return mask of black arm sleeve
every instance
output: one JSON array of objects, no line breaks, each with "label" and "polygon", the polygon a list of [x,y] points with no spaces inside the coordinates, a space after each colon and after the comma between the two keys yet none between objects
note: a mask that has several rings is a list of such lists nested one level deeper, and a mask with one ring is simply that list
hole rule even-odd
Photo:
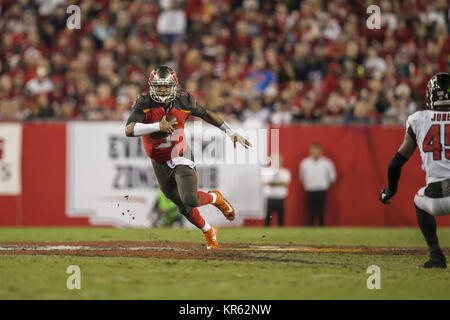
[{"label": "black arm sleeve", "polygon": [[127,127],[130,123],[135,122],[139,123],[144,121],[146,116],[144,112],[143,111],[142,105],[143,103],[143,98],[140,94],[136,99],[133,105],[133,111],[130,115],[127,121],[127,125],[126,123]]},{"label": "black arm sleeve", "polygon": [[410,137],[412,138],[416,145],[417,147],[417,143],[416,136],[414,132],[411,127],[408,127],[408,128],[407,132]]},{"label": "black arm sleeve", "polygon": [[189,95],[189,100],[191,107],[191,115],[202,118],[204,118],[207,112],[205,108],[198,104],[197,103],[195,98],[190,94]]},{"label": "black arm sleeve", "polygon": [[388,188],[391,193],[394,194],[396,193],[401,173],[401,169],[408,159],[403,156],[399,153],[397,152],[391,161],[389,165],[388,172]]},{"label": "black arm sleeve", "polygon": [[144,121],[146,116],[145,117],[145,113],[143,111],[135,109],[133,109],[133,111],[129,117],[126,125],[128,125],[133,122],[137,122],[139,123]]},{"label": "black arm sleeve", "polygon": [[194,116],[201,117],[199,118],[204,118],[207,112],[205,108],[197,104],[192,110],[191,114]]}]

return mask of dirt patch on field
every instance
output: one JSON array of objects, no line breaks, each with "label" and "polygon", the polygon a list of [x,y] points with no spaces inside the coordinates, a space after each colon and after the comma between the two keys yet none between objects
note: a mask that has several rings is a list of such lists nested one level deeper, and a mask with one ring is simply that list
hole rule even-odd
[{"label": "dirt patch on field", "polygon": [[[17,242],[0,243],[0,254],[13,255],[60,255],[106,257],[130,257],[153,258],[192,259],[236,260],[278,261],[311,263],[311,261],[298,260],[299,256],[293,253],[334,253],[357,254],[398,255],[425,255],[429,253],[425,247],[385,247],[363,246],[336,246],[314,245],[278,245],[256,244],[221,244],[220,249],[212,250],[206,250],[204,245],[197,243],[173,242],[161,242],[103,241],[101,242]],[[450,255],[450,248],[445,248],[444,252]]]}]

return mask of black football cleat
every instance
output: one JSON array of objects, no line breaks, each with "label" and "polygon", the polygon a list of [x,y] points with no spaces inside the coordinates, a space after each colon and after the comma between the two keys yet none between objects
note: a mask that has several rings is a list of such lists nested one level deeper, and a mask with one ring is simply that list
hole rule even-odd
[{"label": "black football cleat", "polygon": [[430,259],[422,265],[419,265],[418,268],[443,268],[443,269],[447,268],[446,259],[444,258],[445,259],[436,260]]}]

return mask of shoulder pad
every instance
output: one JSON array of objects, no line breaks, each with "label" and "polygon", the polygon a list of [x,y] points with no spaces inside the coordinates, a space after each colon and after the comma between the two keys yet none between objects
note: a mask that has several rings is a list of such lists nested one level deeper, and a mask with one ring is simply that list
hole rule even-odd
[{"label": "shoulder pad", "polygon": [[142,110],[144,107],[150,103],[150,97],[148,93],[140,93],[136,98],[133,104],[133,108],[138,110]]},{"label": "shoulder pad", "polygon": [[191,97],[191,95],[187,90],[183,89],[178,89],[177,92],[177,98],[187,98]]},{"label": "shoulder pad", "polygon": [[419,120],[425,119],[430,116],[429,111],[431,110],[420,110],[415,112],[408,117],[408,121],[414,122]]},{"label": "shoulder pad", "polygon": [[187,90],[183,89],[179,89],[177,92],[177,96],[176,98],[178,101],[177,107],[180,109],[183,109],[188,110],[194,107],[195,103],[195,99],[194,98]]},{"label": "shoulder pad", "polygon": [[427,121],[431,120],[431,115],[432,111],[430,110],[419,110],[410,115],[407,119],[407,124],[406,122],[407,131],[409,127],[416,133],[424,122]]}]

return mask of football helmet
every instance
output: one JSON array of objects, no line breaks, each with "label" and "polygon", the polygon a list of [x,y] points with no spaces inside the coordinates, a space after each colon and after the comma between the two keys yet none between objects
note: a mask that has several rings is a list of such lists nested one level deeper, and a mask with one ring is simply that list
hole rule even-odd
[{"label": "football helmet", "polygon": [[152,71],[150,75],[148,80],[150,97],[155,101],[161,103],[168,103],[174,100],[176,96],[177,92],[178,80],[175,71],[171,68],[167,66],[161,66]]},{"label": "football helmet", "polygon": [[435,75],[430,79],[427,86],[426,95],[426,102],[427,108],[434,110],[442,108],[450,108],[450,73],[446,73],[442,72]]}]

